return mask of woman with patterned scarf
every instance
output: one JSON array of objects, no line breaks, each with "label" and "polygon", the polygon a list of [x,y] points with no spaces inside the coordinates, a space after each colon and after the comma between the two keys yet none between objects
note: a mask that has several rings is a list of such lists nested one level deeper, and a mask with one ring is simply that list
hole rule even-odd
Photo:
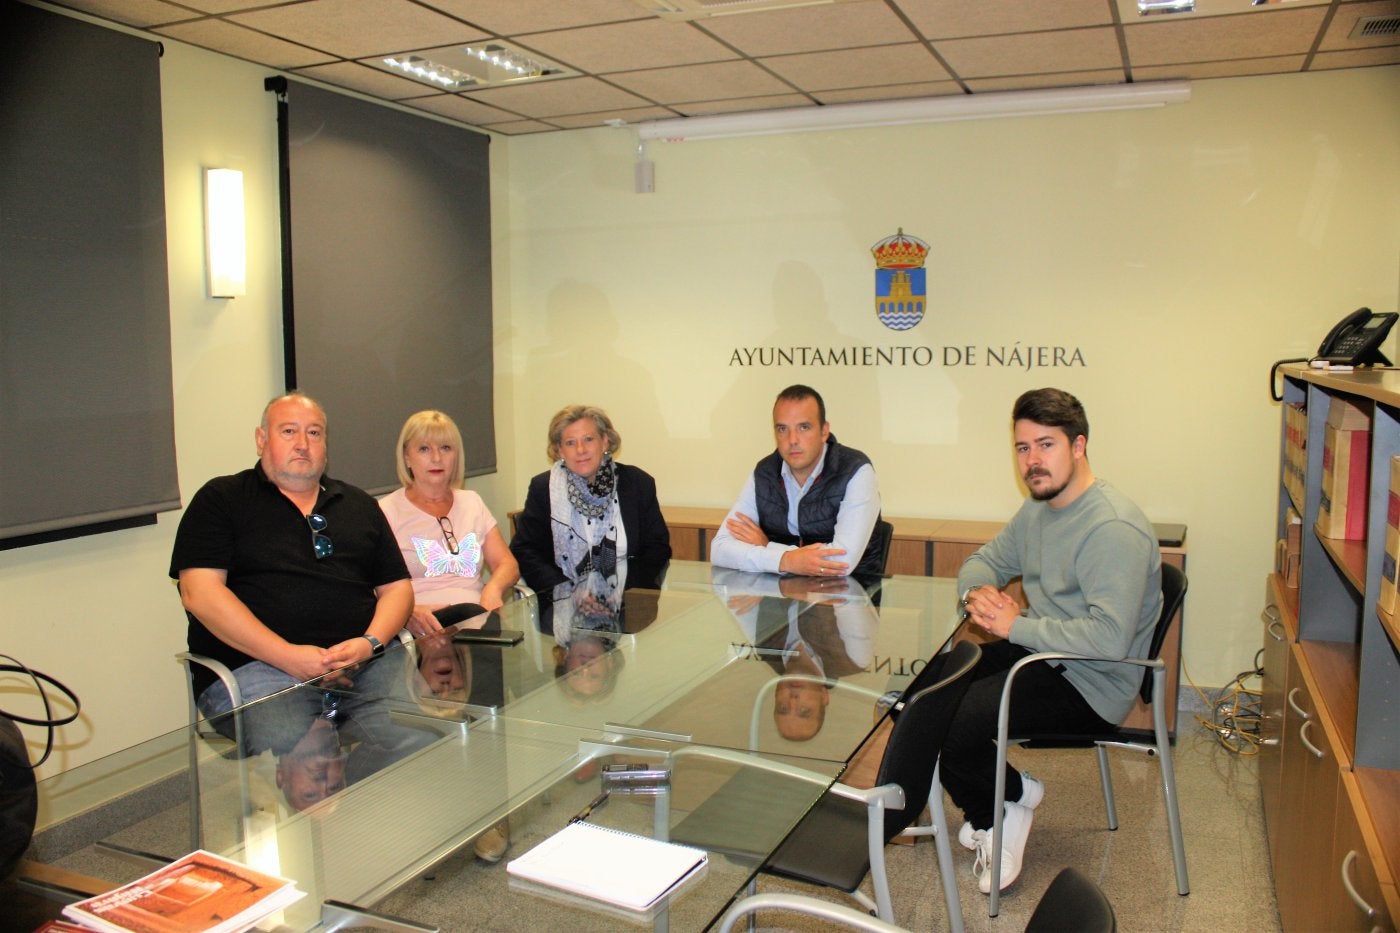
[{"label": "woman with patterned scarf", "polygon": [[547,454],[554,466],[531,479],[523,512],[518,515],[511,547],[526,583],[542,595],[561,583],[576,582],[595,573],[605,589],[658,588],[671,555],[668,531],[660,510],[654,478],[635,466],[617,463],[613,458],[620,451],[621,439],[605,412],[596,407],[573,405],[556,412],[549,425]]}]

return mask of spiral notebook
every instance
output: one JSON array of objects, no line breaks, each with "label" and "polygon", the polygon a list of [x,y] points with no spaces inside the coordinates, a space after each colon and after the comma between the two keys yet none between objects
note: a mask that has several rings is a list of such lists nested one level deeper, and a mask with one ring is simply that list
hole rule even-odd
[{"label": "spiral notebook", "polygon": [[645,911],[667,894],[706,867],[708,856],[704,850],[603,827],[583,821],[575,821],[507,864],[507,870],[511,875],[635,911]]}]

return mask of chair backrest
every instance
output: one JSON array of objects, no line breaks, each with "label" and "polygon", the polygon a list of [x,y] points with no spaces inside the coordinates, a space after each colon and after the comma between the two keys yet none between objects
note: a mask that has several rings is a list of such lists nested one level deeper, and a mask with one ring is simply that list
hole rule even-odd
[{"label": "chair backrest", "polygon": [[887,573],[887,568],[894,528],[892,524],[882,518],[878,518],[872,532],[871,539],[877,546],[876,554],[878,558],[879,573],[883,575]]},{"label": "chair backrest", "polygon": [[897,784],[904,790],[907,805],[902,810],[885,812],[884,836],[886,843],[905,829],[922,811],[927,802],[938,757],[953,717],[970,683],[968,675],[981,658],[981,648],[974,641],[957,642],[951,651],[935,658],[929,666],[937,665],[937,680],[902,699],[893,713],[893,725],[876,779],[876,785]]},{"label": "chair backrest", "polygon": [[[1155,659],[1159,656],[1172,620],[1180,608],[1188,587],[1188,581],[1183,571],[1175,566],[1164,562],[1161,566],[1161,587],[1163,598],[1162,608],[1150,641],[1148,659]],[[1140,695],[1144,703],[1152,703],[1152,668],[1147,668],[1140,689]]]},{"label": "chair backrest", "polygon": [[1115,933],[1116,920],[1111,904],[1098,885],[1071,867],[1065,867],[1054,879],[1039,902],[1025,929],[1027,933],[1054,933],[1071,930],[1081,933]]}]

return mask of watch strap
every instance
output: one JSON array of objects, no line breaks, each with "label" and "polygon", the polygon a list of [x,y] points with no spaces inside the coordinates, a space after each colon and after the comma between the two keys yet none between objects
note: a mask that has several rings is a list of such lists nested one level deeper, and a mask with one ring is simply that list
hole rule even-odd
[{"label": "watch strap", "polygon": [[372,651],[372,657],[377,657],[383,654],[385,650],[383,643],[376,637],[369,634],[360,636],[370,643]]}]

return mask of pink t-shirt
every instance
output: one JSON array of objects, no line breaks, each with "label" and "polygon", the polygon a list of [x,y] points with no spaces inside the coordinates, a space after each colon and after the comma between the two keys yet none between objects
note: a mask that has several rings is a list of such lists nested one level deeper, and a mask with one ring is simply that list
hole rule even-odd
[{"label": "pink t-shirt", "polygon": [[447,605],[464,602],[478,603],[484,583],[482,577],[487,568],[484,551],[487,536],[497,523],[478,494],[467,490],[455,490],[453,505],[447,517],[458,545],[458,554],[451,554],[442,526],[437,519],[410,502],[402,488],[383,497],[379,503],[393,531],[410,574],[416,601],[423,605]]}]

